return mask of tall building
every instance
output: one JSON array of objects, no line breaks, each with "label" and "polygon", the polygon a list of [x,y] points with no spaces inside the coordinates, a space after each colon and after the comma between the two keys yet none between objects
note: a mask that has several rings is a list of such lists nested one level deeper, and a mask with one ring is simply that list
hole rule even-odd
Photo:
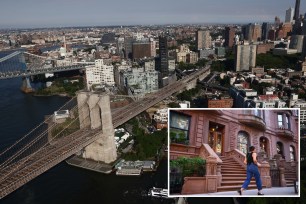
[{"label": "tall building", "polygon": [[134,59],[139,59],[147,57],[151,57],[152,56],[151,49],[151,42],[147,41],[136,41],[138,42],[133,42],[132,48],[133,58]]},{"label": "tall building", "polygon": [[197,61],[198,63],[198,54],[194,52],[189,52],[188,54],[187,52],[186,58],[186,62],[192,64],[196,63]]},{"label": "tall building", "polygon": [[253,41],[257,41],[261,39],[262,30],[261,29],[261,25],[257,24],[253,24],[253,28],[252,39]]},{"label": "tall building", "polygon": [[[292,24],[290,23],[283,23],[279,29],[280,30],[283,32],[283,36],[280,38],[286,38],[287,37],[290,32],[291,34],[292,28]],[[279,38],[281,37],[279,36],[278,36]]]},{"label": "tall building", "polygon": [[304,39],[305,38],[304,35],[293,35],[291,38],[289,46],[290,49],[294,49],[297,50],[297,53],[302,53],[303,49]]},{"label": "tall building", "polygon": [[300,17],[300,0],[296,0],[294,15],[294,18],[293,18],[295,21],[293,28],[293,35],[301,35],[302,33],[302,23],[303,25],[302,18],[302,14]]},{"label": "tall building", "polygon": [[119,37],[116,42],[116,46],[117,50],[116,48],[116,53],[122,58],[124,58],[124,39],[123,37]]},{"label": "tall building", "polygon": [[115,84],[114,79],[114,68],[112,65],[108,65],[104,64],[103,59],[98,59],[96,60],[95,61],[95,65],[91,67],[86,68],[86,74],[87,88],[90,89],[91,89],[92,85],[106,85],[111,86]]},{"label": "tall building", "polygon": [[160,55],[159,64],[159,69],[162,78],[167,77],[169,75],[168,62],[168,54],[167,37],[165,36],[160,36],[159,39],[159,57]]},{"label": "tall building", "polygon": [[151,49],[151,57],[155,57],[156,55],[156,41],[153,40],[155,39],[150,39]]},{"label": "tall building", "polygon": [[268,40],[268,36],[270,28],[271,27],[269,23],[265,22],[262,24],[262,33],[261,37],[262,35],[261,40],[263,41]]},{"label": "tall building", "polygon": [[302,51],[302,60],[306,62],[306,37],[304,37],[304,39]]},{"label": "tall building", "polygon": [[286,10],[285,22],[288,23],[292,23],[293,22],[294,10],[291,6],[288,10]]},{"label": "tall building", "polygon": [[154,92],[158,90],[158,72],[154,70],[146,70],[143,68],[131,68],[133,69],[125,70],[120,72],[120,85],[121,89],[127,91],[129,95],[136,95],[140,96],[145,94],[148,93]]},{"label": "tall building", "polygon": [[295,7],[293,20],[298,20],[300,16],[299,17],[300,13],[300,0],[296,0],[296,2]]},{"label": "tall building", "polygon": [[272,29],[270,29],[268,33],[268,39],[272,41],[274,41],[276,38],[276,30]]},{"label": "tall building", "polygon": [[198,30],[196,33],[196,45],[198,50],[211,48],[212,45],[210,32],[208,31],[204,31]]},{"label": "tall building", "polygon": [[256,63],[256,45],[236,45],[236,55],[235,59],[236,71],[248,71],[251,69],[249,68],[255,67]]},{"label": "tall building", "polygon": [[127,36],[125,37],[124,38],[124,42],[125,58],[128,59],[132,59],[132,51],[133,37]]},{"label": "tall building", "polygon": [[235,29],[232,27],[226,27],[225,30],[225,41],[224,46],[227,47],[231,47],[229,48],[233,47],[234,43],[235,33]]},{"label": "tall building", "polygon": [[244,31],[243,35],[244,34],[245,39],[249,41],[250,42],[255,42],[261,39],[262,31],[262,29],[260,25],[258,24],[247,24],[249,25],[245,25],[243,31]]},{"label": "tall building", "polygon": [[276,15],[274,23],[276,29],[277,28],[278,28],[281,23],[280,18],[277,16]]}]

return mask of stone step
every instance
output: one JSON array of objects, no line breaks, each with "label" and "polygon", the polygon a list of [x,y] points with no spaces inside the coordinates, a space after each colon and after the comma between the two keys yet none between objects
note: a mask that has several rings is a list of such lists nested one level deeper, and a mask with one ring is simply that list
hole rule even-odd
[{"label": "stone step", "polygon": [[221,167],[221,171],[226,170],[244,170],[245,172],[245,169],[241,167],[237,166],[229,166],[231,167],[226,166],[225,167]]},{"label": "stone step", "polygon": [[237,174],[231,173],[227,174],[227,173],[222,174],[222,177],[237,177],[235,178],[240,177],[246,177],[246,172],[243,174]]},{"label": "stone step", "polygon": [[[238,185],[238,186],[240,185],[241,187],[244,182],[244,180],[238,180],[236,181],[222,181],[221,184],[222,188],[224,186],[233,186]],[[256,181],[255,180],[251,180],[250,185],[255,185],[256,183]]]},{"label": "stone step", "polygon": [[234,166],[242,168],[242,165],[234,163],[230,163],[226,164],[221,164],[222,167],[230,166]]},{"label": "stone step", "polygon": [[288,176],[286,175],[291,176],[296,176],[296,173],[289,173],[291,174],[286,173],[283,175]]},{"label": "stone step", "polygon": [[241,165],[237,162],[224,162],[220,165]]},{"label": "stone step", "polygon": [[[217,188],[217,192],[232,191],[236,191],[240,189],[242,185],[242,184],[240,185],[225,186],[221,186]],[[257,186],[253,184],[250,184],[248,187],[248,189],[257,189]],[[237,194],[238,196],[238,193]]]},{"label": "stone step", "polygon": [[[246,179],[246,175],[240,177],[228,176],[224,177],[226,176],[222,176],[222,182],[225,181],[233,181],[231,180],[236,181],[245,180]],[[256,179],[252,178],[251,181],[255,180]]]},{"label": "stone step", "polygon": [[285,175],[285,178],[296,178],[296,176],[294,175]]},{"label": "stone step", "polygon": [[227,170],[223,170],[222,169],[221,174],[228,174],[232,173],[237,174],[246,174],[246,170],[242,170],[236,169],[238,170],[234,170],[230,169],[232,170],[225,169]]},{"label": "stone step", "polygon": [[223,159],[222,162],[238,162],[236,160],[232,159]]}]

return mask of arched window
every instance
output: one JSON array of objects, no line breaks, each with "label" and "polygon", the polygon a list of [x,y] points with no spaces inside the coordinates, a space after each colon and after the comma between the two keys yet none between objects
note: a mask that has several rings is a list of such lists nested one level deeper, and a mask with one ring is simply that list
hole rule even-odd
[{"label": "arched window", "polygon": [[260,137],[260,151],[262,151],[268,154],[269,153],[268,148],[269,150],[269,146],[268,139],[265,137]]},{"label": "arched window", "polygon": [[237,149],[246,154],[248,150],[249,143],[248,140],[249,142],[249,137],[247,133],[242,131],[241,130],[238,134]]},{"label": "arched window", "polygon": [[277,154],[283,155],[282,156],[284,159],[283,145],[281,142],[277,142],[276,146],[277,152]]},{"label": "arched window", "polygon": [[290,153],[290,161],[295,161],[295,148],[292,146],[289,147]]}]

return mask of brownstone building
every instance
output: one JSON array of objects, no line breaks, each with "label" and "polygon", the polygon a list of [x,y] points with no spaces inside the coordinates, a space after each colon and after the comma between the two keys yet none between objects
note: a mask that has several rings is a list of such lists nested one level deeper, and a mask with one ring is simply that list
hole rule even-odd
[{"label": "brownstone building", "polygon": [[[243,161],[248,150],[249,146],[255,146],[258,154],[258,160],[263,165],[259,168],[264,188],[276,186],[292,186],[294,181],[298,179],[298,158],[299,153],[298,138],[299,125],[298,116],[298,109],[231,109],[187,110],[171,110],[169,120],[170,142],[170,160],[174,160],[180,157],[200,157],[206,160],[206,175],[203,177],[185,177],[181,193],[188,194],[205,193],[236,190],[240,188],[246,176],[245,166]],[[274,170],[279,170],[279,174],[276,179],[271,176]],[[178,143],[175,135],[185,136],[185,142],[180,139]],[[249,186],[249,188],[256,188],[254,179]]]}]

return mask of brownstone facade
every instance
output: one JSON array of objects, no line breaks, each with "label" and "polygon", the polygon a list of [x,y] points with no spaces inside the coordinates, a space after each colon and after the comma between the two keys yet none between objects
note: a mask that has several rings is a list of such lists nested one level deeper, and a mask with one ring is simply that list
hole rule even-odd
[{"label": "brownstone facade", "polygon": [[[258,154],[258,159],[262,165],[260,170],[264,188],[268,188],[272,186],[291,186],[298,177],[299,146],[298,141],[299,122],[298,117],[298,109],[230,109],[190,110],[186,109],[184,110],[171,110],[169,118],[170,144],[169,148],[170,152],[170,160],[174,160],[180,157],[200,157],[206,160],[206,168],[210,168],[209,165],[214,165],[214,171],[206,171],[206,175],[202,177],[203,189],[202,193],[222,191],[228,191],[238,189],[242,184],[245,177],[245,166],[243,163],[244,158],[250,146],[255,146]],[[193,194],[192,186],[195,180],[188,177],[185,181],[182,192],[182,194]],[[282,174],[277,181],[271,180],[270,173],[271,169],[278,169]],[[212,191],[208,191],[207,180],[210,178],[214,178],[216,188]],[[187,139],[184,142],[175,140],[175,133],[181,137],[185,134]],[[254,181],[249,188],[256,188]],[[201,178],[198,178],[197,184],[201,183]],[[211,164],[210,159],[216,160]],[[229,164],[232,168],[228,167]]]},{"label": "brownstone facade", "polygon": [[[298,152],[298,116],[294,115],[294,111],[278,109],[272,110],[256,110],[256,113],[252,110],[247,109],[243,110],[238,109],[216,110],[187,110],[177,111],[176,112],[190,116],[189,143],[192,146],[199,147],[204,143],[208,144],[220,155],[224,155],[225,153],[234,149],[238,149],[246,154],[248,146],[254,145],[258,151],[264,147],[268,157],[271,158],[277,153],[277,143],[282,144],[282,146],[280,150],[286,161],[290,161],[290,147],[291,145],[294,149],[295,160],[297,160]],[[214,143],[211,134],[220,134],[220,143]],[[247,144],[243,147],[239,143],[238,138],[242,139],[246,139]],[[283,125],[278,124],[278,120],[279,115],[282,115],[282,121],[279,121]],[[289,123],[284,122],[289,118]]]}]

